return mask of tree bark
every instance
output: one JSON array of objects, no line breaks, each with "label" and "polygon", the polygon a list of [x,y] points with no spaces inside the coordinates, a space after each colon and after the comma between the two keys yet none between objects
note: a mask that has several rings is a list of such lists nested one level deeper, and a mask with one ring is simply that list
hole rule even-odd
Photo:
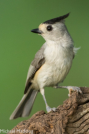
[{"label": "tree bark", "polygon": [[[11,132],[15,131],[15,134],[22,134],[21,130],[26,132],[23,134],[89,134],[89,88],[85,87],[80,87],[83,93],[84,94],[80,94],[76,92],[71,92],[71,96],[66,100],[63,103],[63,105],[58,106],[56,111],[55,112],[51,111],[51,112],[46,114],[44,111],[40,111],[35,114],[29,119],[25,121],[20,122],[16,127],[11,130],[14,130],[8,133],[9,134],[14,134]],[[33,130],[33,132],[31,131],[29,130]]]}]

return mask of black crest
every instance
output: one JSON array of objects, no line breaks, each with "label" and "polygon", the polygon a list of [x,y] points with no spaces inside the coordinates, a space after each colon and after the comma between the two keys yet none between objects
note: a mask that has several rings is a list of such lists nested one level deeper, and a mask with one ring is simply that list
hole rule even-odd
[{"label": "black crest", "polygon": [[48,20],[42,23],[53,24],[62,20],[68,17],[70,13],[67,14],[62,16],[49,20]]}]

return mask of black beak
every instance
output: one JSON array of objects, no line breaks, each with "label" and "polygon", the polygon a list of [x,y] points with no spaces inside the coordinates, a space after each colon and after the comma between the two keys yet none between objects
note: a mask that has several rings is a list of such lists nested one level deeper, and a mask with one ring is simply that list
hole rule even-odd
[{"label": "black beak", "polygon": [[37,29],[30,30],[32,31],[30,32],[41,34],[43,32],[41,31],[37,28]]}]

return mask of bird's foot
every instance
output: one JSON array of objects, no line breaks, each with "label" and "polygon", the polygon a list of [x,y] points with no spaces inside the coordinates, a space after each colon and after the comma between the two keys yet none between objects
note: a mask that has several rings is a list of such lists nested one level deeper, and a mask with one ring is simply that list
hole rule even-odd
[{"label": "bird's foot", "polygon": [[72,92],[75,91],[78,93],[82,94],[82,92],[80,88],[75,86],[66,86],[66,87],[69,91],[68,97],[69,96],[70,97]]},{"label": "bird's foot", "polygon": [[51,112],[52,111],[56,111],[56,108],[55,107],[51,108],[48,106],[46,106],[47,113]]},{"label": "bird's foot", "polygon": [[69,92],[68,96],[70,97],[72,92],[75,91],[78,93],[82,94],[82,92],[80,88],[75,86],[56,86],[58,85],[54,86],[54,88],[65,88],[69,90]]}]

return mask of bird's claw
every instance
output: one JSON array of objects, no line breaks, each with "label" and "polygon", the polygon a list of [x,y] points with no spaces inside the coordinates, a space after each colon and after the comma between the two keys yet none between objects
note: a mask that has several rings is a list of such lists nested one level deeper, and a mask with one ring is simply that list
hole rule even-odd
[{"label": "bird's claw", "polygon": [[56,111],[56,108],[55,107],[51,108],[48,106],[46,107],[47,113],[48,113],[52,111]]},{"label": "bird's claw", "polygon": [[68,96],[71,96],[71,94],[74,90],[75,91],[78,93],[82,94],[82,92],[80,88],[75,86],[69,86],[66,88],[70,91],[69,92]]}]

